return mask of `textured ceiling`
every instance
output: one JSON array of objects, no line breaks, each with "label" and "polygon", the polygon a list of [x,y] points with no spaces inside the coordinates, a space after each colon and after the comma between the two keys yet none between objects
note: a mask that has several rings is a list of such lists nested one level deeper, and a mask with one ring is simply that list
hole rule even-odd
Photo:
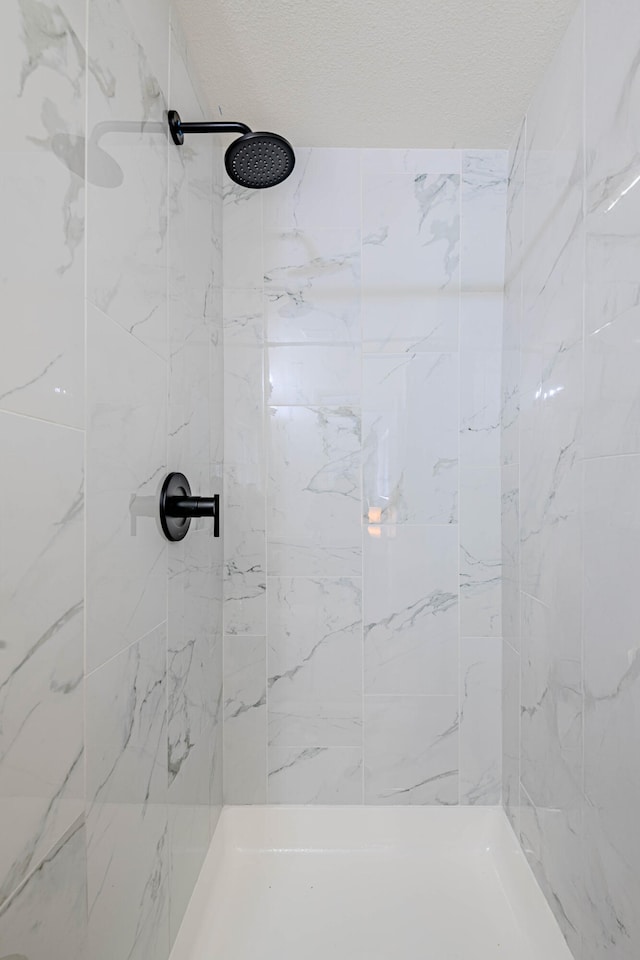
[{"label": "textured ceiling", "polygon": [[506,147],[577,5],[577,0],[178,0],[178,7],[190,47],[215,119],[240,120],[256,128],[278,131],[299,146]]}]

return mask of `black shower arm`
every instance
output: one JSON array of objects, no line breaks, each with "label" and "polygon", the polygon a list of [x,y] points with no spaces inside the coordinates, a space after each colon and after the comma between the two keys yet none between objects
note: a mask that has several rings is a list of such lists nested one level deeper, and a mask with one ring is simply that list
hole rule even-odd
[{"label": "black shower arm", "polygon": [[252,132],[250,128],[244,124],[236,122],[191,122],[183,123],[177,111],[170,110],[168,114],[168,122],[172,138],[176,145],[182,145],[185,133],[191,134],[212,133],[236,133],[244,135]]},{"label": "black shower arm", "polygon": [[183,133],[235,133],[246,134],[252,132],[248,126],[242,123],[236,122],[186,122],[179,121],[179,127]]}]

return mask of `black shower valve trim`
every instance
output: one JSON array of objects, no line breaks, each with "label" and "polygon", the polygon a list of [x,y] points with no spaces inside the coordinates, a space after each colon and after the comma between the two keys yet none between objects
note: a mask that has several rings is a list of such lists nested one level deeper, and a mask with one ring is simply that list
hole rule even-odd
[{"label": "black shower valve trim", "polygon": [[183,473],[173,472],[168,474],[163,483],[160,494],[159,513],[161,525],[163,531],[168,540],[176,542],[184,539],[189,530],[192,519],[202,517],[212,517],[214,521],[214,537],[220,537],[220,501],[218,493],[211,497],[196,497],[191,495],[190,484]]}]

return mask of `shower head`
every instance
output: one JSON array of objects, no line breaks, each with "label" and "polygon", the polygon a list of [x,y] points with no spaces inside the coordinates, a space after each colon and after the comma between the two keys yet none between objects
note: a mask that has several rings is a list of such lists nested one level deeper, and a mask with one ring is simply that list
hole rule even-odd
[{"label": "shower head", "polygon": [[209,122],[183,124],[177,111],[169,111],[168,119],[171,135],[176,145],[183,145],[185,133],[241,133],[240,137],[231,143],[225,154],[225,165],[228,175],[236,184],[253,189],[262,189],[274,186],[285,180],[291,173],[295,165],[295,155],[292,147],[286,139],[279,135],[266,132],[252,132],[249,127],[241,123]]},{"label": "shower head", "polygon": [[264,132],[250,132],[235,140],[228,148],[225,155],[225,167],[230,178],[239,185],[255,189],[261,189],[273,186],[285,180],[293,170],[295,163],[295,156],[292,148],[286,139],[276,134]]}]

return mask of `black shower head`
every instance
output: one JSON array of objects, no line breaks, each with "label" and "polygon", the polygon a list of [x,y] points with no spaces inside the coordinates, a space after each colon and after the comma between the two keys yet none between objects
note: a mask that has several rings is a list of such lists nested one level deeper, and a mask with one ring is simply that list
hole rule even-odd
[{"label": "black shower head", "polygon": [[289,176],[295,166],[295,157],[293,149],[286,139],[276,134],[264,132],[249,132],[233,142],[228,148],[225,155],[225,167],[230,178],[239,185],[255,189],[263,189],[279,184]]},{"label": "black shower head", "polygon": [[254,189],[262,189],[277,185],[286,179],[295,167],[295,155],[292,147],[286,139],[276,134],[264,132],[252,132],[246,124],[231,122],[207,122],[183,123],[177,111],[169,111],[168,120],[173,141],[178,145],[183,145],[185,133],[238,133],[242,135],[228,147],[225,157],[225,167],[230,178],[239,185]]}]

